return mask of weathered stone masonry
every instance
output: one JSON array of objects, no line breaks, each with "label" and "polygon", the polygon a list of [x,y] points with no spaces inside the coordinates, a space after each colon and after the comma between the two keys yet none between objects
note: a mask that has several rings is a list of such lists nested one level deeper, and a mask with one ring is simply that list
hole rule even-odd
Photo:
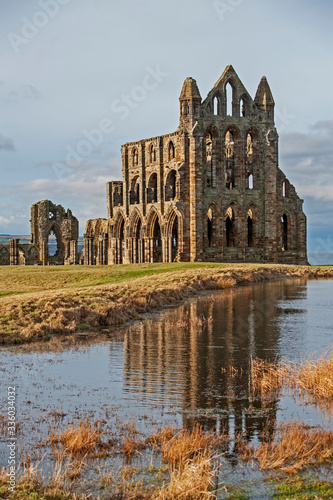
[{"label": "weathered stone masonry", "polygon": [[203,102],[194,78],[186,78],[180,96],[180,125],[174,133],[126,144],[121,147],[123,180],[107,184],[108,219],[88,220],[84,236],[85,246],[81,259],[86,264],[118,264],[125,263],[187,261],[248,262],[274,262],[300,264],[307,264],[306,241],[306,218],[302,210],[303,202],[278,166],[278,136],[274,122],[274,101],[266,77],[261,78],[254,100],[250,96],[232,67],[228,66]]},{"label": "weathered stone masonry", "polygon": [[[31,206],[31,235],[30,244],[21,244],[19,239],[11,239],[9,245],[0,245],[0,265],[69,265],[78,263],[78,238],[79,228],[78,221],[72,214],[70,210],[65,211],[62,206],[53,204],[50,200],[43,200]],[[50,255],[48,246],[50,234],[55,234],[57,245],[56,251],[54,255]]]}]

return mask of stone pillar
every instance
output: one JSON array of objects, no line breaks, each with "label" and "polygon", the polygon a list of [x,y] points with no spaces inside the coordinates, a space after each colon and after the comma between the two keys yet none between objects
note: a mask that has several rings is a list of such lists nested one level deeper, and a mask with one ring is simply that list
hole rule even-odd
[{"label": "stone pillar", "polygon": [[149,238],[149,256],[150,260],[149,261],[150,263],[154,263],[154,240],[153,238]]},{"label": "stone pillar", "polygon": [[150,251],[149,242],[149,238],[144,238],[144,262],[149,263],[150,261]]},{"label": "stone pillar", "polygon": [[138,241],[139,259],[139,263],[143,263],[144,261],[144,241],[143,239],[139,239]]},{"label": "stone pillar", "polygon": [[108,253],[108,264],[110,265],[114,265],[117,263],[116,260],[116,238],[111,238],[110,241],[110,245]]},{"label": "stone pillar", "polygon": [[40,246],[40,260],[42,265],[47,265],[48,263],[48,243],[43,241]]},{"label": "stone pillar", "polygon": [[168,256],[169,262],[172,262],[173,261],[172,256],[172,239],[171,235],[168,239]]},{"label": "stone pillar", "polygon": [[19,265],[19,239],[11,239],[10,242],[10,265]]},{"label": "stone pillar", "polygon": [[93,265],[95,264],[94,247],[94,237],[92,236],[88,236],[87,239],[87,244],[88,242],[87,249],[88,249],[87,256],[85,254],[85,257],[87,257],[87,263],[85,260],[85,264],[89,265]]},{"label": "stone pillar", "polygon": [[166,262],[168,261],[167,258],[167,250],[166,239],[164,236],[162,239],[162,262]]},{"label": "stone pillar", "polygon": [[74,265],[78,264],[78,247],[77,240],[71,240],[70,243],[70,250],[69,263]]},{"label": "stone pillar", "polygon": [[136,263],[139,262],[138,253],[138,240],[135,238],[133,238],[132,241],[132,263]]}]

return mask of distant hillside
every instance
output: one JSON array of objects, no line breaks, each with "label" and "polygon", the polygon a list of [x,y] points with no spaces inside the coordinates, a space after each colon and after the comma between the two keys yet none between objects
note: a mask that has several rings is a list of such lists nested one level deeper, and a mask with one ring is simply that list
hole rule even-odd
[{"label": "distant hillside", "polygon": [[[0,234],[0,245],[5,244],[9,244],[10,240],[11,239],[15,238],[20,239],[20,243],[29,244],[30,242],[30,236],[26,235],[18,235]],[[56,248],[56,241],[55,236],[51,235],[49,239],[49,250],[51,255],[55,254]],[[80,253],[83,248],[84,244],[83,238],[82,236],[78,238],[78,250]]]}]

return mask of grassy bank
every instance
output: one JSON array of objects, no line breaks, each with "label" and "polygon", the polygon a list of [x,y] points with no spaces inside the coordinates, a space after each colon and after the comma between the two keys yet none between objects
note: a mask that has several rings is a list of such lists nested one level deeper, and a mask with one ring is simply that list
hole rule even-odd
[{"label": "grassy bank", "polygon": [[142,314],[175,302],[204,290],[228,289],[240,285],[277,279],[301,277],[313,278],[333,277],[333,267],[322,267],[246,264],[182,263],[176,264],[126,265],[110,267],[89,267],[85,266],[67,267],[0,267],[0,301],[1,307],[0,330],[0,340],[1,344],[19,343],[40,339],[59,334],[75,334],[75,332],[111,331],[128,321],[136,319]]}]

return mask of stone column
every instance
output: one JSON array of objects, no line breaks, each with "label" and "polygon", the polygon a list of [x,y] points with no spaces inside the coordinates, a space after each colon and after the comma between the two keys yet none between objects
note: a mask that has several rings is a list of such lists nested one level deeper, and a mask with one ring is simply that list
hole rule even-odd
[{"label": "stone column", "polygon": [[94,238],[93,236],[89,236],[88,239],[88,253],[87,264],[89,265],[93,265],[95,264],[94,247]]},{"label": "stone column", "polygon": [[70,243],[70,257],[69,255],[70,264],[76,265],[77,263],[78,265],[78,247],[77,240],[71,240]]},{"label": "stone column", "polygon": [[149,249],[150,263],[154,263],[154,240],[155,239],[151,238],[149,240]]},{"label": "stone column", "polygon": [[10,265],[18,265],[19,263],[19,239],[11,239],[10,242]]},{"label": "stone column", "polygon": [[42,265],[47,265],[48,263],[48,243],[43,241],[40,246],[40,260]]}]

